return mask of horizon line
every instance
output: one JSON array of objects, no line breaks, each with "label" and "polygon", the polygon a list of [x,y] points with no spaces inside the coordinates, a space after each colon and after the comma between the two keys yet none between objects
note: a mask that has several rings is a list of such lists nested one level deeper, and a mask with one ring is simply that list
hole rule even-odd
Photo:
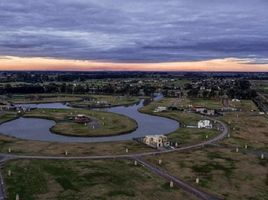
[{"label": "horizon line", "polygon": [[0,71],[71,71],[85,71],[83,72],[90,71],[115,71],[120,71],[161,72],[268,72],[268,63],[254,63],[257,59],[247,58],[229,58],[215,59],[196,61],[182,61],[174,62],[140,63],[128,63],[107,61],[85,60],[78,60],[58,58],[36,57],[27,57],[5,56],[0,56],[1,63],[0,66]]}]

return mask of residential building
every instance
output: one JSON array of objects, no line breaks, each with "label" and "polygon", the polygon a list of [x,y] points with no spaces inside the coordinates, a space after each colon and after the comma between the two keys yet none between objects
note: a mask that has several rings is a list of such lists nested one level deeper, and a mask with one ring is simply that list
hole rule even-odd
[{"label": "residential building", "polygon": [[160,112],[167,111],[167,107],[161,106],[157,107],[154,111],[155,112]]},{"label": "residential building", "polygon": [[156,148],[166,147],[170,145],[169,144],[167,137],[163,135],[148,135],[143,138],[143,142],[149,146]]},{"label": "residential building", "polygon": [[78,114],[75,118],[75,122],[78,123],[87,123],[91,121],[90,118],[82,114]]},{"label": "residential building", "polygon": [[204,128],[211,129],[212,128],[212,124],[210,120],[200,120],[198,123],[198,128]]}]

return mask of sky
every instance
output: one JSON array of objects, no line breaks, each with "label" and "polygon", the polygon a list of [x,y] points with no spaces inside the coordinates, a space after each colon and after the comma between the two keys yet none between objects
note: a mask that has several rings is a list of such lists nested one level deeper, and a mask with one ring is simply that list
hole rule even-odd
[{"label": "sky", "polygon": [[55,70],[161,70],[184,71],[182,70],[207,71],[268,71],[268,0],[262,0],[137,0],[25,0],[0,0],[0,70]]}]

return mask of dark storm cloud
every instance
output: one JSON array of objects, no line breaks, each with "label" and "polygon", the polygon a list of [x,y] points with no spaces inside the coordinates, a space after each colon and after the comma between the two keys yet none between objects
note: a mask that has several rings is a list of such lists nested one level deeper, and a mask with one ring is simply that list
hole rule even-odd
[{"label": "dark storm cloud", "polygon": [[207,0],[156,0],[152,1],[142,0],[54,0],[1,0],[0,5],[0,55],[27,56],[43,56],[76,59],[94,59],[118,61],[144,62],[178,61],[204,60],[208,59],[232,57],[266,59],[268,54],[268,11],[268,4],[266,0],[219,0],[215,1]]}]

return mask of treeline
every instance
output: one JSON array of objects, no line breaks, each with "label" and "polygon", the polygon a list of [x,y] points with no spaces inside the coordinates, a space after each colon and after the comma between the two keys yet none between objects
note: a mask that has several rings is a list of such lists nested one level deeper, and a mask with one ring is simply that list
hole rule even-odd
[{"label": "treeline", "polygon": [[23,94],[46,93],[57,93],[80,94],[107,94],[128,95],[135,96],[144,95],[149,96],[153,94],[157,89],[156,87],[149,85],[140,86],[128,84],[123,84],[117,85],[111,84],[97,85],[99,84],[73,83],[60,83],[38,84],[20,84],[12,85],[8,83],[6,84],[2,84],[2,87],[0,87],[0,95],[13,94]]},{"label": "treeline", "polygon": [[125,71],[119,72],[114,72],[110,71],[112,72],[4,72],[0,73],[1,81],[6,83],[11,82],[18,82],[37,83],[52,82],[81,82],[94,79],[116,79],[139,78],[149,78],[163,76],[167,76],[167,73],[163,72],[123,72]]}]

